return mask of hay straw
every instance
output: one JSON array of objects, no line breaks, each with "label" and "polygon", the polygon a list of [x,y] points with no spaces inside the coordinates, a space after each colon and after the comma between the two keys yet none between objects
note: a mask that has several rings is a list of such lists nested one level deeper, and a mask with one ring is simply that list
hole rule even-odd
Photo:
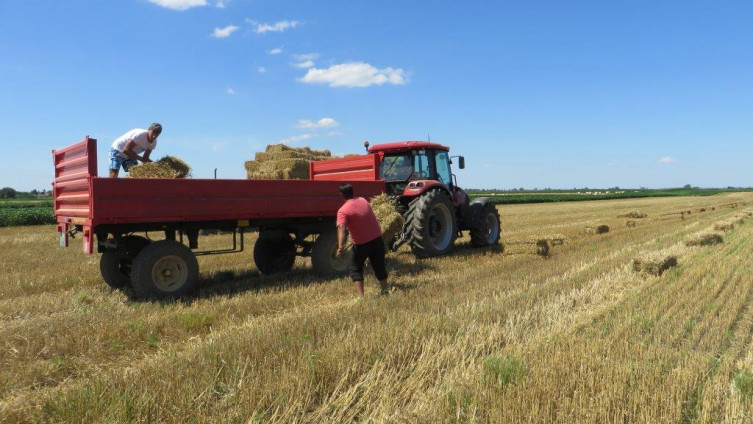
[{"label": "hay straw", "polygon": [[183,161],[179,158],[174,156],[165,156],[157,161],[141,164],[131,167],[128,173],[130,178],[164,178],[168,179],[175,178],[184,178],[190,176],[191,168]]},{"label": "hay straw", "polygon": [[265,152],[256,152],[255,159],[245,162],[245,167],[248,179],[309,179],[309,162],[314,161],[332,158],[330,150],[313,150],[308,147],[295,148],[282,144],[277,144],[273,145],[268,145]]},{"label": "hay straw", "polygon": [[527,239],[507,240],[503,245],[503,254],[514,255],[535,254],[544,257],[548,257],[550,253],[550,242],[546,239],[541,239],[531,238]]},{"label": "hay straw", "polygon": [[689,247],[706,246],[711,245],[718,244],[723,242],[723,238],[721,234],[714,232],[698,232],[688,237],[685,241],[685,245]]},{"label": "hay straw", "polygon": [[640,211],[634,210],[629,212],[617,215],[618,217],[639,219],[644,218],[648,216],[646,213]]},{"label": "hay straw", "polygon": [[404,223],[403,216],[397,211],[396,207],[397,197],[388,196],[385,192],[372,198],[370,202],[373,211],[379,223],[382,233],[382,237],[386,245],[389,247],[396,236],[402,231]]},{"label": "hay straw", "polygon": [[610,228],[608,225],[602,225],[604,224],[593,227],[589,226],[585,228],[586,232],[590,234],[601,234],[609,232]]},{"label": "hay straw", "polygon": [[651,252],[633,259],[632,263],[633,269],[636,272],[658,276],[668,269],[678,265],[677,257],[672,255],[668,256],[659,252]]},{"label": "hay straw", "polygon": [[629,227],[635,227],[637,225],[636,221],[631,220],[627,220],[625,223],[626,226]]},{"label": "hay straw", "polygon": [[725,232],[734,229],[734,223],[730,221],[721,221],[723,222],[718,222],[714,224],[713,229],[716,231],[723,231]]}]

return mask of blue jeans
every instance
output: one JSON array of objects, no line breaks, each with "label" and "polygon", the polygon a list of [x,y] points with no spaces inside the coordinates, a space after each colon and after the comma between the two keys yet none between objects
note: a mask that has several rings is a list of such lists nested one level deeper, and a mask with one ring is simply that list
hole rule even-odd
[{"label": "blue jeans", "polygon": [[138,164],[138,160],[124,157],[121,152],[120,152],[114,148],[110,148],[109,157],[110,162],[109,169],[112,170],[119,170],[122,165],[125,172],[128,172],[131,167]]}]

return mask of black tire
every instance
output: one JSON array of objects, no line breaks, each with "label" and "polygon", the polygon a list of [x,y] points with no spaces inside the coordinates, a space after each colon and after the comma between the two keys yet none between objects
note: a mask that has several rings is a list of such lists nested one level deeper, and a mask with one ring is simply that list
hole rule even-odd
[{"label": "black tire", "polygon": [[483,247],[493,246],[499,244],[500,236],[500,219],[499,214],[495,206],[490,203],[486,203],[482,209],[478,227],[470,230],[471,242],[474,246]]},{"label": "black tire", "polygon": [[292,269],[296,256],[296,247],[292,237],[286,233],[276,233],[267,235],[260,235],[255,244],[253,255],[256,266],[262,274],[268,275],[281,272],[286,272]]},{"label": "black tire", "polygon": [[338,246],[337,230],[333,230],[325,232],[318,236],[312,247],[311,255],[312,267],[317,274],[324,277],[334,277],[347,275],[349,271],[353,253],[352,249],[348,248],[339,256],[336,255]]},{"label": "black tire", "polygon": [[117,249],[104,252],[101,257],[100,262],[100,269],[102,277],[107,284],[114,289],[119,289],[127,286],[131,284],[131,275],[133,260],[140,251],[150,243],[149,239],[139,236],[127,236],[117,239]]},{"label": "black tire", "polygon": [[166,298],[182,296],[192,291],[198,283],[199,269],[196,257],[185,245],[171,240],[162,240],[146,246],[134,259],[131,277],[134,290],[138,297],[147,298]]},{"label": "black tire", "polygon": [[443,255],[451,250],[457,237],[456,217],[455,210],[448,195],[443,190],[431,190],[412,200],[405,218],[404,230],[408,236],[408,242],[414,254],[420,257],[429,257]]}]

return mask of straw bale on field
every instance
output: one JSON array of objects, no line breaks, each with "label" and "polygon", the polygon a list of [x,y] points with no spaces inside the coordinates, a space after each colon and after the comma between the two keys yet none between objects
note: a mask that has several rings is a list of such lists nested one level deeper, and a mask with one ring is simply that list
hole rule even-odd
[{"label": "straw bale on field", "polygon": [[629,227],[635,227],[637,225],[636,221],[632,220],[627,220],[625,223],[626,226]]},{"label": "straw bale on field", "polygon": [[266,151],[255,153],[255,160],[245,161],[245,166],[248,179],[309,179],[309,162],[319,160],[332,158],[330,150],[313,150],[308,147],[296,148],[281,144],[267,145]]},{"label": "straw bale on field", "polygon": [[566,236],[562,234],[556,233],[558,234],[552,234],[541,237],[535,237],[536,241],[540,240],[541,239],[546,240],[549,244],[551,246],[562,245],[568,240]]},{"label": "straw bale on field", "polygon": [[672,255],[668,256],[659,252],[651,252],[633,259],[632,263],[633,269],[636,272],[658,276],[668,269],[678,265],[677,257]]},{"label": "straw bale on field", "polygon": [[644,218],[648,216],[646,213],[640,211],[634,210],[631,211],[626,213],[619,214],[618,217],[639,219]]},{"label": "straw bale on field", "polygon": [[706,246],[711,245],[718,244],[723,242],[723,238],[721,234],[714,232],[698,232],[688,237],[685,241],[685,245],[689,247],[702,246]]},{"label": "straw bale on field", "polygon": [[734,222],[730,221],[722,221],[714,224],[713,229],[716,231],[723,231],[725,232],[734,229]]},{"label": "straw bale on field", "polygon": [[373,211],[379,223],[382,233],[382,237],[385,243],[389,247],[397,234],[401,232],[403,227],[404,221],[403,216],[397,211],[396,206],[397,198],[383,193],[372,198],[370,202]]},{"label": "straw bale on field", "polygon": [[517,239],[509,240],[503,243],[503,253],[508,255],[531,254],[538,255],[544,257],[548,257],[550,253],[550,244],[547,239],[527,238],[525,239]]},{"label": "straw bale on field", "polygon": [[601,234],[609,232],[610,228],[608,225],[606,225],[602,224],[595,227],[589,226],[585,227],[586,232],[590,234]]},{"label": "straw bale on field", "polygon": [[173,156],[165,156],[157,161],[136,165],[130,168],[128,173],[130,178],[164,178],[168,179],[177,178],[184,178],[190,175],[191,169],[184,161],[177,157]]}]

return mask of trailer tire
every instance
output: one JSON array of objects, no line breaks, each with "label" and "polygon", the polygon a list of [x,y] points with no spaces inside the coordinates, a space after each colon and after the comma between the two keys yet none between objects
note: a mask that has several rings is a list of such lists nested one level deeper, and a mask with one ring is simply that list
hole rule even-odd
[{"label": "trailer tire", "polygon": [[164,240],[152,243],[141,250],[133,262],[133,267],[131,276],[134,290],[138,297],[147,298],[170,298],[182,296],[192,291],[198,283],[199,269],[197,260],[193,252],[184,245],[176,241],[170,240]]},{"label": "trailer tire", "polygon": [[337,256],[338,242],[337,230],[332,229],[319,235],[313,245],[311,253],[312,267],[317,274],[324,277],[335,277],[347,275],[349,271],[353,253],[351,249],[347,249],[339,256]]},{"label": "trailer tire", "polygon": [[260,235],[255,244],[253,253],[254,261],[257,267],[262,274],[268,275],[291,270],[294,264],[296,256],[296,247],[292,237],[288,234],[283,232],[266,235]]},{"label": "trailer tire", "polygon": [[499,243],[500,235],[500,219],[499,214],[495,206],[491,203],[486,203],[482,209],[478,227],[470,230],[471,242],[474,246],[485,247],[496,245]]},{"label": "trailer tire", "polygon": [[113,289],[119,289],[131,284],[131,276],[133,261],[137,254],[151,242],[144,237],[131,235],[122,237],[117,240],[117,249],[104,252],[100,259],[100,270],[104,281]]},{"label": "trailer tire", "polygon": [[448,195],[443,190],[430,190],[410,202],[408,211],[405,216],[404,230],[408,236],[408,241],[414,254],[419,257],[429,257],[442,255],[450,251],[457,237],[456,218],[455,210]]}]

